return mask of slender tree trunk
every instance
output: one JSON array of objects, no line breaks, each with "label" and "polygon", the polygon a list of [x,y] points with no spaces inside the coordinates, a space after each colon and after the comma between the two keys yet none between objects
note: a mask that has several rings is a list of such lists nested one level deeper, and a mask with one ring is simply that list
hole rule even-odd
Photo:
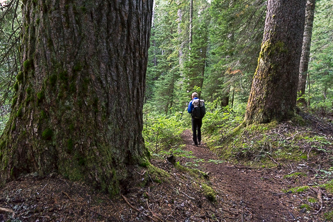
[{"label": "slender tree trunk", "polygon": [[10,119],[0,140],[0,183],[17,177],[23,173],[37,172],[41,175],[57,172],[73,180],[83,180],[94,186],[113,194],[119,192],[119,184],[124,184],[131,175],[130,167],[147,160],[148,155],[141,132],[143,127],[142,112],[144,94],[153,0],[144,1],[62,0],[37,1],[27,0],[23,2],[23,64],[22,71],[18,75],[17,90]]},{"label": "slender tree trunk", "polygon": [[232,110],[234,106],[234,101],[235,91],[235,87],[233,87],[232,93],[231,106]]},{"label": "slender tree trunk", "polygon": [[193,0],[190,0],[190,17],[189,32],[189,50],[191,50],[192,38],[193,32],[192,27],[193,29]]},{"label": "slender tree trunk", "polygon": [[279,121],[287,119],[293,115],[296,104],[298,79],[300,59],[302,48],[302,44],[305,16],[305,10],[306,0],[268,0],[268,8],[266,18],[264,35],[260,53],[258,60],[258,65],[253,80],[245,117],[246,124],[257,123],[266,123],[275,120]]},{"label": "slender tree trunk", "polygon": [[[299,81],[298,90],[301,94],[298,96],[302,96],[305,94],[306,84],[306,80],[307,74],[310,55],[311,40],[312,34],[314,16],[316,0],[307,0],[306,9],[305,22],[305,26],[303,40],[302,53],[300,62],[299,73]],[[305,105],[306,105],[306,101],[305,98],[301,98],[298,100],[300,104]]]},{"label": "slender tree trunk", "polygon": [[230,86],[228,86],[227,91],[223,93],[223,95],[221,99],[221,106],[222,108],[228,106],[229,104],[230,90]]},{"label": "slender tree trunk", "polygon": [[182,10],[180,9],[178,9],[178,40],[180,45],[179,46],[178,56],[179,58],[179,64],[180,76],[183,76],[183,69],[184,65],[183,56],[183,48],[184,44],[182,40],[182,31],[181,27],[182,19]]}]

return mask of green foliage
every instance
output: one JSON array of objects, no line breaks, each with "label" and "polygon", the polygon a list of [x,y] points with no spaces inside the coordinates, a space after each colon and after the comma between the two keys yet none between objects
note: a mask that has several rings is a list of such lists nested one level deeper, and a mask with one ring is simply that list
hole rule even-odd
[{"label": "green foliage", "polygon": [[327,183],[320,186],[323,187],[330,193],[333,194],[333,180],[332,180]]},{"label": "green foliage", "polygon": [[[311,108],[322,108],[326,109],[332,107],[333,97],[333,92],[332,88],[333,84],[333,55],[332,57],[333,43],[331,37],[333,33],[333,26],[331,13],[333,9],[333,5],[332,1],[326,0],[316,1],[316,9],[313,27],[313,32],[311,44],[311,58],[309,64],[309,71],[310,81],[308,78],[307,82],[310,83],[310,94],[308,90],[306,97],[311,100]],[[307,87],[308,89],[309,85],[308,83]]]},{"label": "green foliage", "polygon": [[155,113],[148,113],[144,115],[144,121],[143,134],[145,141],[146,147],[152,152],[158,153],[160,151],[172,148],[174,146],[181,143],[182,141],[180,136],[182,132],[183,132],[190,122],[190,119],[184,118],[182,113],[175,113],[175,115],[165,116],[167,115],[159,115]]}]

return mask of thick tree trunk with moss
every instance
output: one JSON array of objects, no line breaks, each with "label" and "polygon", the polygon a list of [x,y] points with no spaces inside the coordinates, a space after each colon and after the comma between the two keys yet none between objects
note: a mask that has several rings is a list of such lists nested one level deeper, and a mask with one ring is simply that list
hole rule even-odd
[{"label": "thick tree trunk with moss", "polygon": [[142,114],[150,30],[153,0],[144,1],[62,0],[24,0],[23,5],[23,43],[21,50],[23,57],[22,71],[18,74],[15,88],[17,92],[12,107],[11,117],[1,138],[0,149],[0,181],[4,182],[17,177],[24,173],[37,172],[41,175],[57,172],[73,180],[83,180],[110,193],[117,193],[119,184],[130,177],[129,167],[146,162],[149,154],[144,145],[144,141],[141,133],[143,125]]},{"label": "thick tree trunk with moss", "polygon": [[[306,9],[306,15],[305,26],[303,40],[302,52],[301,57],[299,71],[299,81],[298,90],[301,94],[298,96],[302,96],[305,94],[306,84],[306,80],[310,55],[311,41],[313,25],[316,0],[307,0]],[[299,103],[306,106],[306,102],[305,98],[299,98]]]},{"label": "thick tree trunk with moss", "polygon": [[275,120],[279,121],[287,119],[293,115],[296,104],[299,67],[302,45],[305,15],[305,10],[306,0],[268,0],[268,7],[265,24],[265,30],[257,67],[253,80],[245,117],[246,124],[255,123],[266,123]]}]

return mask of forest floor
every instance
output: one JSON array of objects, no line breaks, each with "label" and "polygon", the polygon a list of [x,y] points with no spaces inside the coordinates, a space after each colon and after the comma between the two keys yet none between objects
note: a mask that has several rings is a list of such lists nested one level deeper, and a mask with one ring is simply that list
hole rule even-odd
[{"label": "forest floor", "polygon": [[301,162],[290,162],[286,164],[279,164],[275,167],[264,168],[234,164],[222,160],[204,144],[198,147],[192,145],[191,131],[187,130],[181,135],[184,142],[181,152],[174,156],[154,157],[150,163],[155,166],[168,172],[169,176],[159,180],[153,179],[146,167],[135,173],[145,182],[143,186],[134,187],[115,198],[110,198],[107,194],[101,193],[80,182],[73,182],[55,174],[43,178],[30,174],[8,183],[0,191],[0,222],[7,221],[167,221],[290,221],[330,221],[333,216],[333,199],[332,195],[333,185],[328,182],[330,178],[324,179],[318,176],[319,171],[324,171],[331,175],[324,163],[320,164],[313,159]]}]

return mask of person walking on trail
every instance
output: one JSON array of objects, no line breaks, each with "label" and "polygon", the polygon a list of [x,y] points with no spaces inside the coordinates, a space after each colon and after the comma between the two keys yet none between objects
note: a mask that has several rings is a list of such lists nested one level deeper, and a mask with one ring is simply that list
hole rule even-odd
[{"label": "person walking on trail", "polygon": [[190,113],[192,117],[192,123],[193,141],[195,146],[201,145],[201,134],[202,118],[204,117],[205,113],[204,101],[199,99],[198,96],[199,95],[195,92],[193,92],[192,95],[192,99],[189,103],[188,108],[188,113]]}]

